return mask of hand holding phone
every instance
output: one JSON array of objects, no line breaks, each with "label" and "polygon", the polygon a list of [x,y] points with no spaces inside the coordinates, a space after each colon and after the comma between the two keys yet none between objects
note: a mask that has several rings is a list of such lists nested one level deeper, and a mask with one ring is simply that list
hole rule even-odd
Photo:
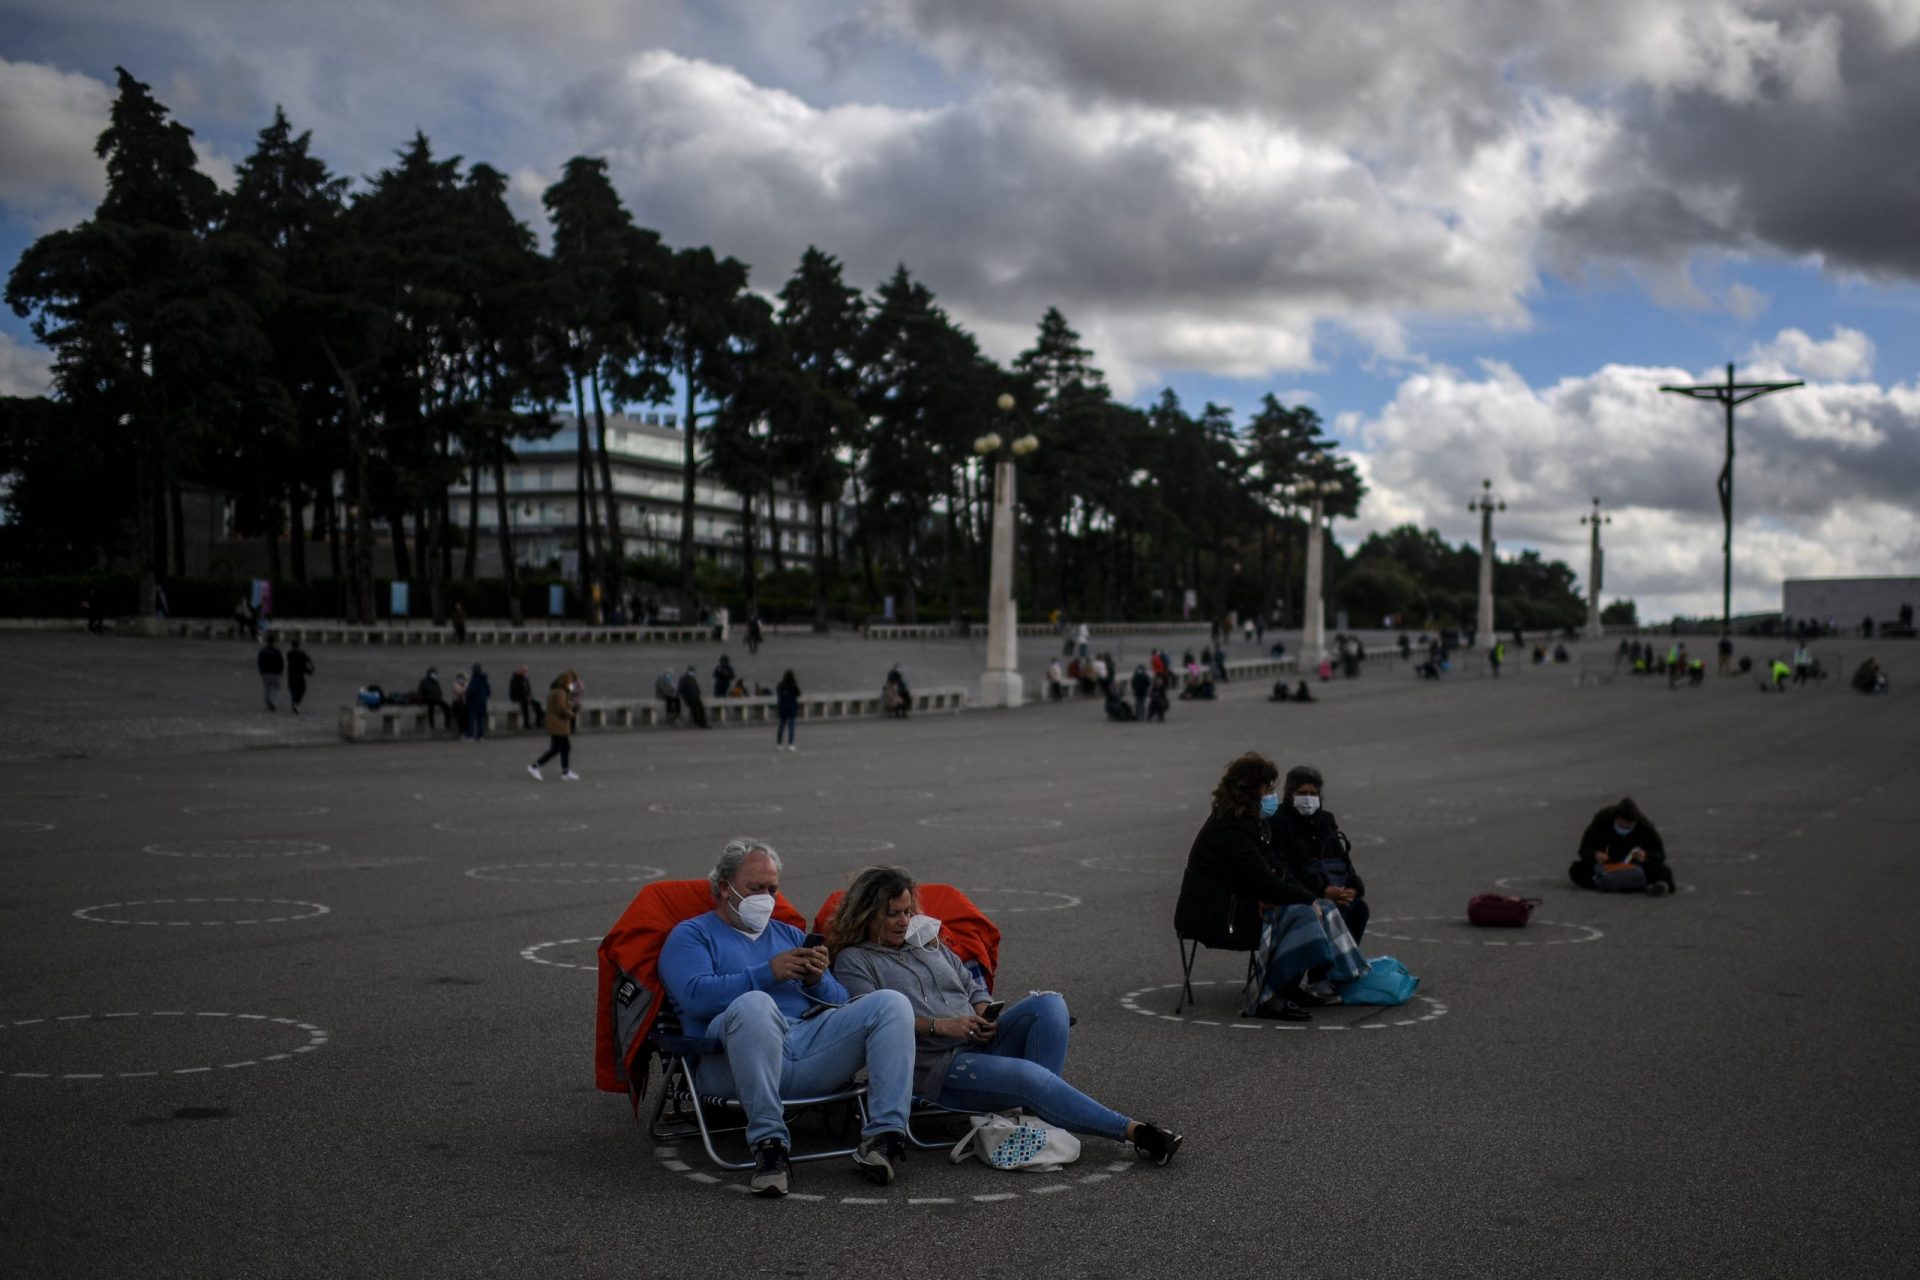
[{"label": "hand holding phone", "polygon": [[1007,1002],[1003,1000],[997,1000],[989,1003],[979,1015],[985,1021],[989,1023],[996,1022],[1006,1007]]}]

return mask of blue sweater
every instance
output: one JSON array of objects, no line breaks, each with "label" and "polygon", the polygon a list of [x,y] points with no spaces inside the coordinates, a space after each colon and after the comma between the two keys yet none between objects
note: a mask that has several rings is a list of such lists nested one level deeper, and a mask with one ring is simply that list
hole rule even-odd
[{"label": "blue sweater", "polygon": [[659,956],[658,969],[669,998],[681,1013],[685,1035],[706,1036],[708,1024],[740,996],[752,990],[767,992],[788,1020],[798,1019],[818,1002],[846,1004],[849,994],[830,971],[804,993],[799,980],[775,981],[771,972],[770,959],[778,953],[799,947],[806,941],[802,932],[781,921],[772,921],[756,941],[732,927],[712,911],[680,922],[670,933]]}]

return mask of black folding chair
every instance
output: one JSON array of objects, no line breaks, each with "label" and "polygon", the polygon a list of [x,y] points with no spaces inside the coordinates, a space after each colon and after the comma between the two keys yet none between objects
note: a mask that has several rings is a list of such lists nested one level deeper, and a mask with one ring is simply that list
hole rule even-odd
[{"label": "black folding chair", "polygon": [[[1192,987],[1191,974],[1197,959],[1197,954],[1203,944],[1197,939],[1193,939],[1176,933],[1181,955],[1183,976],[1182,993],[1174,1011],[1175,1015],[1179,1015],[1187,1003],[1197,1003]],[[1247,986],[1251,985],[1257,975],[1257,940],[1255,946],[1244,949],[1248,955],[1247,970],[1243,983],[1243,996]],[[1226,950],[1239,951],[1243,948],[1227,948]]]}]

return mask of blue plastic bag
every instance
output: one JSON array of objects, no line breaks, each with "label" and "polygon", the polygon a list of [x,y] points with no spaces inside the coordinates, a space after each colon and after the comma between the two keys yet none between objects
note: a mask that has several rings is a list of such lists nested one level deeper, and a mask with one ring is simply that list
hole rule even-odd
[{"label": "blue plastic bag", "polygon": [[1419,980],[1392,956],[1371,959],[1369,972],[1349,982],[1332,984],[1345,1004],[1391,1006],[1403,1004],[1412,998],[1419,986]]}]

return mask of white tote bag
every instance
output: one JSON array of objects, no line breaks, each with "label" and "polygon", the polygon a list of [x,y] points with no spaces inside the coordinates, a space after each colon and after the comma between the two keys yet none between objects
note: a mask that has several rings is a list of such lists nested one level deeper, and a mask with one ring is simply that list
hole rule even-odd
[{"label": "white tote bag", "polygon": [[1081,1143],[1073,1133],[1047,1124],[1038,1118],[1017,1111],[1009,1113],[989,1113],[970,1117],[971,1129],[950,1151],[950,1161],[957,1164],[966,1159],[970,1151],[993,1168],[1034,1172],[1051,1172],[1077,1161],[1081,1153]]}]

